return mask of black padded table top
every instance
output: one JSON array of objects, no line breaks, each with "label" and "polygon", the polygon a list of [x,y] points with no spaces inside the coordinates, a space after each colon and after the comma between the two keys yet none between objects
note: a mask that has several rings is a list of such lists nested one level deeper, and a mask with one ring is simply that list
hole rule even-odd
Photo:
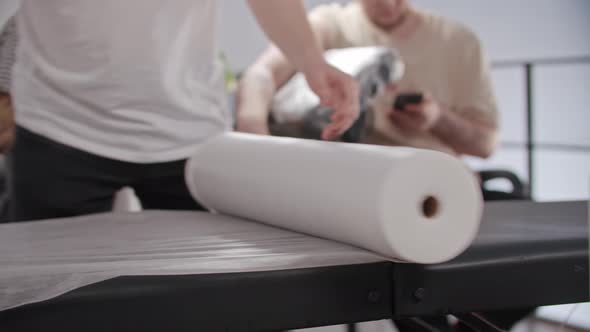
[{"label": "black padded table top", "polygon": [[263,331],[282,330],[410,316],[423,316],[587,301],[589,297],[588,246],[588,202],[535,203],[529,202],[494,202],[486,205],[481,231],[473,245],[462,255],[447,263],[427,266],[386,262],[266,272],[233,273],[190,276],[145,276],[121,277],[84,287],[51,300],[0,312],[0,331],[219,331]]},{"label": "black padded table top", "polygon": [[542,203],[513,201],[486,203],[482,225],[478,237],[469,249],[459,257],[447,263],[425,266],[398,264],[394,266],[394,314],[399,315],[427,315],[437,313],[480,311],[588,301],[590,294],[588,264],[588,202],[560,202]]}]

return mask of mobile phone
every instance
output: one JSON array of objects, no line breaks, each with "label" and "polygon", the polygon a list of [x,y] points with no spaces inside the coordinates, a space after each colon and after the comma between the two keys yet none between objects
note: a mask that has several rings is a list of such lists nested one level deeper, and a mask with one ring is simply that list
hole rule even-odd
[{"label": "mobile phone", "polygon": [[395,101],[394,104],[394,109],[398,111],[404,111],[406,106],[409,104],[418,104],[422,103],[423,99],[423,94],[421,93],[409,93],[407,94],[401,94],[397,96]]}]

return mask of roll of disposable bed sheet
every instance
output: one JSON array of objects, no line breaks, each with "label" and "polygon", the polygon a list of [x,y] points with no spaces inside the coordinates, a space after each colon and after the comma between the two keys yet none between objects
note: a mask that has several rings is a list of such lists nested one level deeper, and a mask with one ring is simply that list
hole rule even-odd
[{"label": "roll of disposable bed sheet", "polygon": [[475,237],[480,221],[482,209],[481,193],[473,174],[457,159],[439,152],[409,148],[398,148],[263,136],[234,133],[228,133],[213,138],[202,145],[189,160],[186,167],[187,182],[193,197],[212,211],[254,220],[287,229],[346,243],[367,249],[393,260],[418,263],[438,263],[454,258],[467,248]]}]

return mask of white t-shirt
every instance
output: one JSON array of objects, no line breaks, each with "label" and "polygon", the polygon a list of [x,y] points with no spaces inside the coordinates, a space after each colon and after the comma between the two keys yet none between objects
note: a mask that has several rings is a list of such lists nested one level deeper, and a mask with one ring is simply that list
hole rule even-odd
[{"label": "white t-shirt", "polygon": [[218,60],[215,29],[218,1],[214,0],[23,0],[18,16],[20,41],[13,81],[13,94],[16,111],[16,121],[20,126],[58,142],[107,158],[138,163],[163,162],[187,158],[199,143],[211,136],[230,129],[231,121],[224,89],[222,67]]}]

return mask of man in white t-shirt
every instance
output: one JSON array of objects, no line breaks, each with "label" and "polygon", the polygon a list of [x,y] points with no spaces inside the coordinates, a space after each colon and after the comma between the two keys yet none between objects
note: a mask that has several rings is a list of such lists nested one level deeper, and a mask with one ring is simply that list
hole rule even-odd
[{"label": "man in white t-shirt", "polygon": [[[185,161],[200,143],[212,136],[231,129],[232,120],[226,105],[222,66],[219,62],[215,29],[218,0],[76,0],[23,0],[17,14],[19,45],[13,74],[12,91],[17,125],[15,142],[9,159],[12,172],[10,179],[13,219],[17,221],[64,217],[110,210],[114,193],[124,186],[132,186],[146,209],[199,209],[200,205],[191,198],[185,184],[183,168]],[[343,133],[358,117],[358,88],[353,79],[327,64],[306,19],[304,7],[300,0],[249,0],[249,5],[263,29],[306,77],[314,91],[320,95],[324,103],[336,107],[339,115],[324,132],[324,138],[331,139]]]},{"label": "man in white t-shirt", "polygon": [[[405,64],[405,73],[400,82],[376,98],[365,137],[362,143],[396,146],[407,146],[437,150],[457,155],[489,156],[495,149],[498,118],[496,104],[485,56],[477,37],[465,26],[452,20],[425,12],[413,7],[408,0],[359,0],[344,4],[336,3],[317,6],[308,16],[324,50],[370,46],[383,46],[397,49]],[[297,70],[276,48],[271,45],[243,75],[238,89],[237,129],[241,131],[268,135],[270,107],[275,94]],[[425,97],[422,103],[407,106],[404,112],[393,108],[395,96],[406,93],[421,94]]]}]

